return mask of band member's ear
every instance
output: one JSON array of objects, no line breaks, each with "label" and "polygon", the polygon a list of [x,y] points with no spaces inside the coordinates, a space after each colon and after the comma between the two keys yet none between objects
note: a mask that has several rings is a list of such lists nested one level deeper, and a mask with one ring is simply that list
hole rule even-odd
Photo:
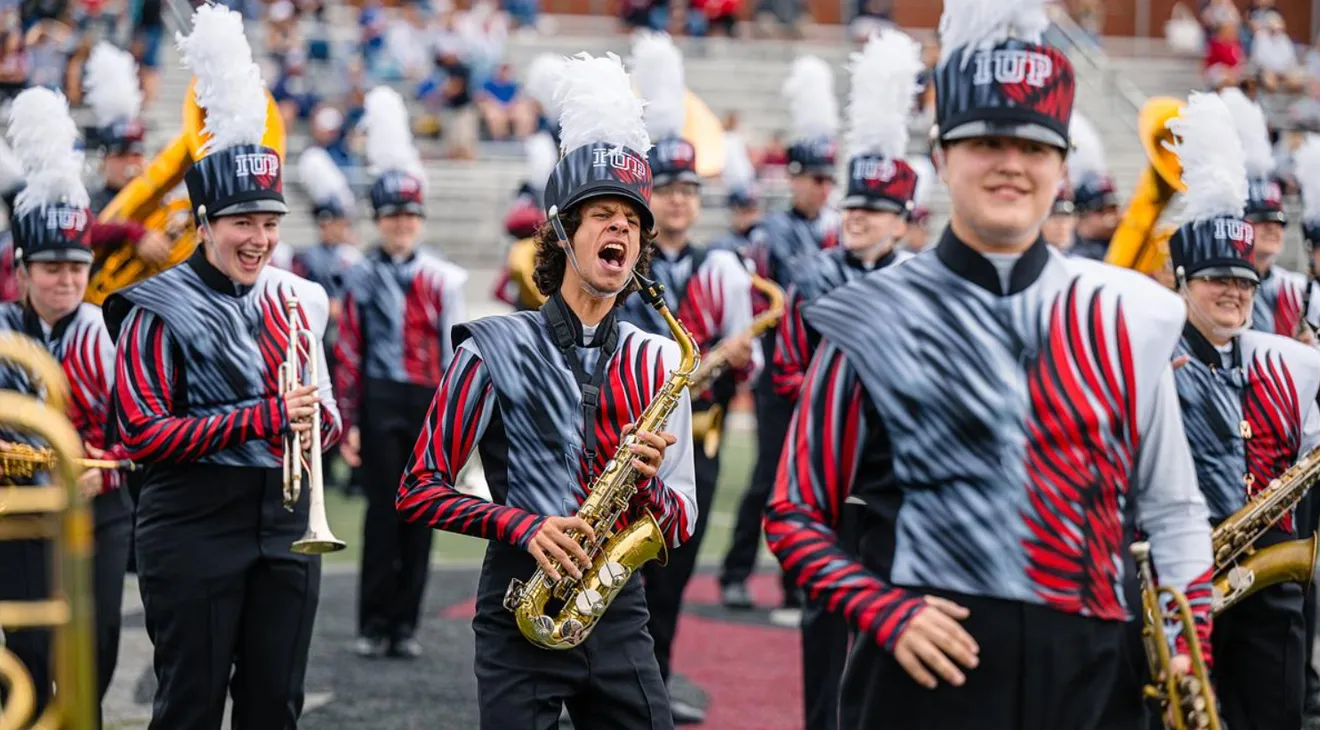
[{"label": "band member's ear", "polygon": [[932,160],[939,178],[942,183],[948,184],[945,172],[945,148],[941,145],[937,145],[932,149],[931,156]]}]

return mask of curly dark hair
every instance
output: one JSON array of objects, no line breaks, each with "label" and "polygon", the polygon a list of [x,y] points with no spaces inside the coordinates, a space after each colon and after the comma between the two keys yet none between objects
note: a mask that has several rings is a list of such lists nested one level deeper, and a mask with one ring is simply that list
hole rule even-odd
[{"label": "curly dark hair", "polygon": [[[566,267],[568,263],[567,255],[560,246],[558,238],[551,223],[546,220],[535,233],[535,245],[533,282],[543,296],[550,297],[562,287]],[[634,270],[643,276],[649,276],[651,263],[654,253],[654,231],[643,229],[640,236],[641,248],[639,257]],[[583,207],[591,201],[587,201],[560,215],[560,220],[570,242],[581,224]],[[615,306],[619,306],[638,288],[636,280],[630,280],[629,285],[616,297]]]}]

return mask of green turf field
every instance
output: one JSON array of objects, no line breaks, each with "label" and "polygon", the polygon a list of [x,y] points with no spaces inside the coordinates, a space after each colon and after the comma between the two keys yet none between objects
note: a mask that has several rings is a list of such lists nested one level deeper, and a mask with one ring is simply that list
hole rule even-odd
[{"label": "green turf field", "polygon": [[[721,475],[709,526],[702,548],[702,561],[709,562],[721,560],[727,547],[741,496],[749,480],[755,457],[755,440],[753,431],[737,432],[726,432],[722,453]],[[327,494],[327,510],[332,529],[336,536],[348,543],[348,549],[325,556],[328,563],[358,563],[361,543],[361,525],[365,502],[363,498],[346,496],[337,489]],[[485,541],[451,533],[437,532],[434,539],[432,561],[451,563],[475,563],[484,555]]]}]

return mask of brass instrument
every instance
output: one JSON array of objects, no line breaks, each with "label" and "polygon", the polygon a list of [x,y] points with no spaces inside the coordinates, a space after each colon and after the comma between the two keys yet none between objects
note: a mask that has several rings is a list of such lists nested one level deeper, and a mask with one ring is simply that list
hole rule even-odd
[{"label": "brass instrument", "polygon": [[1164,263],[1156,237],[1156,226],[1162,213],[1177,192],[1185,191],[1186,187],[1181,178],[1181,165],[1175,154],[1165,147],[1166,142],[1172,143],[1172,135],[1165,124],[1180,114],[1185,105],[1181,100],[1168,97],[1155,97],[1146,102],[1140,111],[1139,124],[1141,139],[1149,164],[1143,171],[1113,236],[1105,259],[1107,263],[1138,270],[1149,275],[1156,273]]},{"label": "brass instrument", "polygon": [[[48,472],[56,469],[59,457],[51,448],[37,448],[24,444],[10,444],[0,447],[0,483],[7,479],[14,480],[29,480],[38,472]],[[78,472],[94,469],[135,471],[139,468],[138,464],[130,460],[94,459],[78,458],[73,461]]]},{"label": "brass instrument", "polygon": [[[753,346],[758,346],[756,339],[777,326],[784,313],[784,291],[777,284],[754,273],[750,275],[753,288],[763,293],[769,299],[769,306],[767,310],[755,318],[744,334],[751,339]],[[701,442],[707,458],[713,458],[718,454],[725,414],[723,405],[717,404],[703,412],[693,414],[692,422],[694,439]],[[706,391],[728,368],[726,345],[722,343],[704,357],[700,366],[692,378],[689,387],[692,395],[698,395]]]},{"label": "brass instrument", "polygon": [[[1136,542],[1130,548],[1136,560],[1141,586],[1143,626],[1142,636],[1152,680],[1143,690],[1147,698],[1158,701],[1165,713],[1165,724],[1172,730],[1220,730],[1218,707],[1188,601],[1182,592],[1170,586],[1158,586],[1154,580],[1150,562],[1150,547],[1148,542]],[[1170,618],[1181,623],[1181,633],[1188,647],[1191,663],[1191,673],[1183,676],[1172,671],[1172,653],[1165,632],[1165,624]],[[1174,603],[1173,616],[1168,616],[1161,602],[1166,597]]]},{"label": "brass instrument", "polygon": [[[302,472],[307,471],[309,486],[309,511],[308,526],[304,535],[292,545],[292,552],[311,555],[343,550],[347,544],[333,535],[329,525],[324,502],[325,491],[322,474],[321,414],[318,406],[311,418],[312,424],[307,437],[309,444],[305,452],[302,434],[291,430],[285,434],[283,446],[283,502],[285,509],[291,511],[302,495]],[[305,321],[300,303],[291,296],[286,302],[286,312],[289,326],[285,361],[278,367],[279,387],[282,395],[303,386],[302,374],[306,371],[308,384],[319,383],[318,355],[320,344],[312,330],[299,325]]]},{"label": "brass instrument", "polygon": [[[139,257],[133,246],[123,246],[97,253],[85,297],[86,301],[100,306],[111,293],[150,277],[187,259],[195,249],[197,240],[186,198],[166,204],[166,195],[179,186],[192,163],[202,157],[202,150],[207,140],[204,130],[205,113],[195,102],[195,77],[188,87],[183,106],[183,129],[145,168],[143,172],[127,184],[99,214],[98,221],[129,220],[139,222],[149,229],[167,234],[173,242],[171,254],[163,264],[155,265]],[[275,150],[284,160],[286,139],[282,115],[268,91],[266,131],[261,143]],[[181,223],[178,214],[181,209],[188,214]]]},{"label": "brass instrument", "polygon": [[54,632],[54,676],[58,689],[39,718],[34,718],[36,689],[30,674],[14,654],[4,649],[0,630],[0,683],[10,691],[7,705],[0,709],[0,730],[44,729],[91,730],[97,727],[98,692],[95,675],[91,565],[94,539],[91,513],[78,488],[76,460],[81,457],[81,439],[57,403],[64,403],[69,389],[57,362],[34,343],[14,345],[21,338],[11,335],[0,339],[0,359],[18,364],[44,383],[47,402],[12,391],[0,391],[0,426],[34,436],[49,445],[55,456],[54,485],[24,486],[7,497],[4,515],[0,517],[0,540],[50,539],[58,548],[52,567],[52,596],[35,601],[0,601],[0,626],[7,630],[49,628]]},{"label": "brass instrument", "polygon": [[519,302],[528,309],[537,309],[545,303],[546,297],[540,293],[534,281],[536,243],[534,238],[526,238],[514,242],[510,247],[507,259],[507,266],[511,280],[517,285]]},{"label": "brass instrument", "polygon": [[725,131],[723,123],[703,101],[689,90],[685,95],[685,121],[681,136],[693,144],[696,155],[696,171],[700,177],[713,177],[721,174],[725,163],[724,135]]},{"label": "brass instrument", "polygon": [[680,348],[681,361],[638,419],[632,432],[625,437],[599,477],[591,485],[588,496],[576,515],[590,525],[595,537],[589,542],[574,529],[567,533],[582,545],[591,563],[578,580],[566,574],[553,583],[540,566],[526,582],[514,578],[507,590],[503,605],[515,614],[520,631],[530,641],[541,648],[561,650],[578,646],[587,638],[602,615],[635,572],[652,559],[667,564],[668,550],[664,535],[653,515],[647,512],[622,530],[615,530],[620,517],[631,507],[638,477],[630,448],[636,442],[636,432],[659,432],[682,397],[700,361],[695,339],[667,308],[663,296],[663,286],[634,274],[642,286],[641,293],[665,320]]},{"label": "brass instrument", "polygon": [[1215,565],[1214,586],[1214,605],[1216,613],[1222,612],[1243,599],[1269,586],[1291,581],[1307,584],[1311,580],[1316,559],[1317,545],[1315,538],[1288,541],[1257,550],[1253,545],[1269,528],[1293,510],[1320,477],[1320,447],[1315,447],[1232,515],[1219,524],[1212,532]]}]

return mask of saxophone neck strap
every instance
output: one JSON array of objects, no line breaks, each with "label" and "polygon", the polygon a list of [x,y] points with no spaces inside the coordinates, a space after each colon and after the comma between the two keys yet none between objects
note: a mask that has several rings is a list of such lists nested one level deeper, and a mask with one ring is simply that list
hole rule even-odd
[{"label": "saxophone neck strap", "polygon": [[[581,393],[582,404],[584,452],[589,462],[595,459],[597,446],[595,422],[600,403],[601,386],[605,376],[605,370],[617,347],[618,341],[618,329],[613,310],[608,314],[598,327],[590,345],[582,341],[581,323],[557,292],[543,305],[542,310],[555,344],[560,350],[573,372]],[[587,375],[577,351],[578,346],[597,347],[601,350],[592,373]]]}]

